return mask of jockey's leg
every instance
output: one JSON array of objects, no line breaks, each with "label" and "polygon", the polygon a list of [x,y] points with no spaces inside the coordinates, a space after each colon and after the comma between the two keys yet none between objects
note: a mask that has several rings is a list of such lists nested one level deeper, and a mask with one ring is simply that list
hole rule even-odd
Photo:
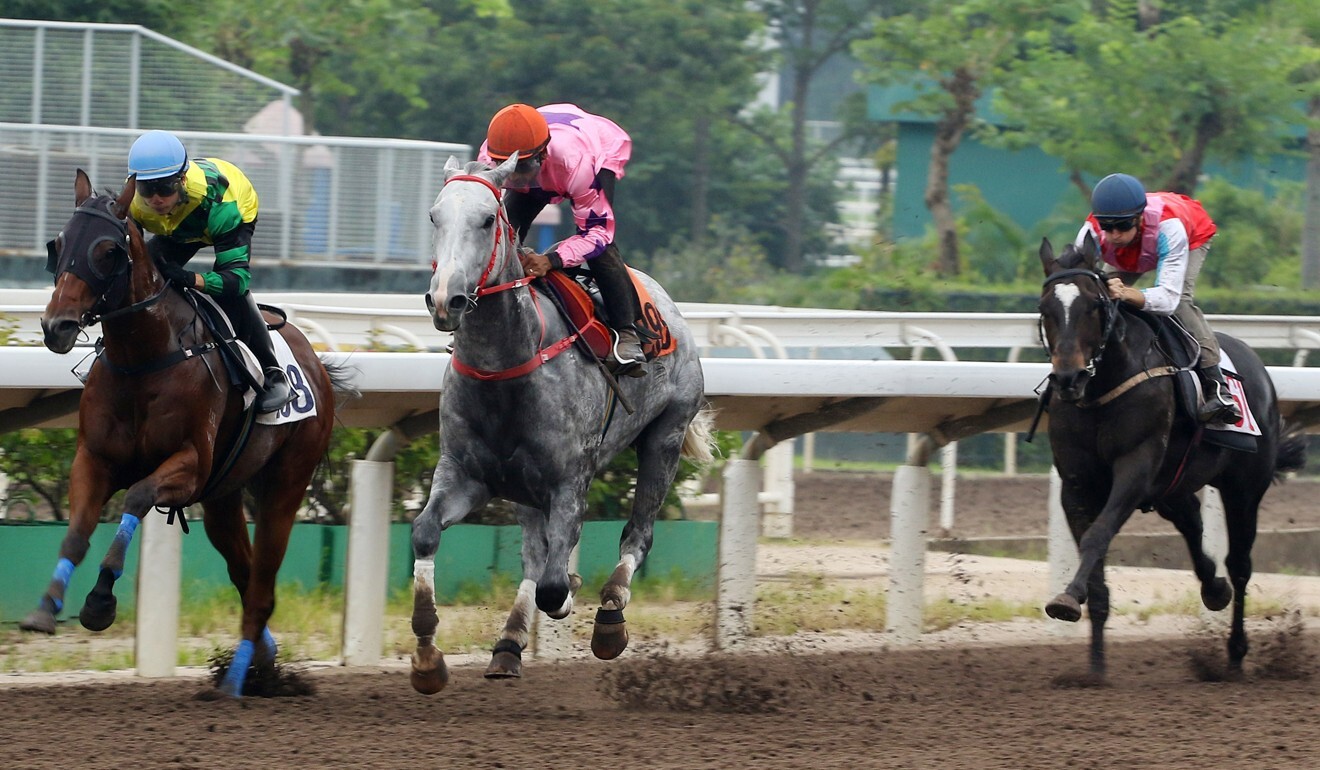
[{"label": "jockey's leg", "polygon": [[235,324],[237,333],[254,353],[263,371],[264,381],[262,392],[258,394],[255,406],[260,413],[272,412],[282,408],[291,398],[292,394],[286,375],[277,360],[267,323],[250,291],[239,298],[222,300],[221,305]]},{"label": "jockey's leg", "polygon": [[627,267],[616,245],[611,243],[603,253],[590,260],[590,267],[601,293],[611,327],[615,330],[617,337],[613,352],[616,363],[623,367],[619,372],[633,376],[644,376],[646,370],[639,365],[646,362],[635,326],[641,317],[640,302]]},{"label": "jockey's leg", "polygon": [[1183,301],[1173,314],[1197,340],[1200,347],[1200,358],[1197,371],[1203,386],[1205,398],[1198,412],[1198,418],[1203,422],[1222,422],[1233,424],[1241,421],[1242,415],[1230,394],[1220,367],[1220,350],[1217,339],[1199,309],[1193,303]]},{"label": "jockey's leg", "polygon": [[1229,393],[1227,384],[1219,367],[1220,351],[1218,341],[1200,309],[1196,306],[1194,296],[1196,283],[1209,251],[1209,243],[1189,252],[1187,268],[1180,302],[1173,314],[1196,339],[1201,350],[1198,372],[1205,390],[1205,400],[1198,413],[1198,418],[1203,422],[1222,422],[1233,424],[1241,421],[1242,415]]}]

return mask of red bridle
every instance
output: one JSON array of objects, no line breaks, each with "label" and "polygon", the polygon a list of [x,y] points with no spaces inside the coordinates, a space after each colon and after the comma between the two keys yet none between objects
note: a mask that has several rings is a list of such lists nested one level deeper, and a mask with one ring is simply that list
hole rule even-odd
[{"label": "red bridle", "polygon": [[[530,287],[534,277],[526,276],[510,282],[489,287],[485,285],[493,271],[500,252],[501,236],[507,237],[511,247],[515,242],[513,228],[505,213],[499,188],[487,179],[473,175],[457,175],[445,181],[446,185],[455,181],[470,181],[480,183],[488,188],[497,200],[497,226],[491,256],[479,280],[468,310],[475,308],[476,300],[486,295],[524,286],[535,296],[535,289]],[[493,381],[511,379],[525,375],[552,359],[570,347],[579,337],[575,332],[563,338],[548,347],[539,349],[530,359],[519,365],[507,369],[494,371],[477,369],[461,362],[457,357],[457,350],[451,357],[451,365],[455,372],[465,376],[484,381]],[[534,302],[541,324],[543,342],[545,327],[545,320],[538,305]]]}]

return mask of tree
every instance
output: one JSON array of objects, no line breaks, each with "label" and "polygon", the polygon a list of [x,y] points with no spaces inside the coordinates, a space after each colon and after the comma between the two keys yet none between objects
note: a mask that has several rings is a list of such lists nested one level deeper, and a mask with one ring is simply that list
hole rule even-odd
[{"label": "tree", "polygon": [[848,51],[854,42],[868,37],[877,18],[896,3],[891,0],[754,0],[749,4],[765,15],[771,48],[777,52],[789,79],[788,98],[775,121],[763,113],[749,115],[738,122],[740,126],[758,139],[761,144],[782,163],[786,173],[785,206],[780,229],[784,237],[781,265],[788,272],[800,272],[803,263],[805,226],[809,207],[808,183],[813,167],[832,156],[842,144],[857,138],[865,122],[847,121],[843,131],[829,140],[812,147],[807,135],[808,105],[814,79],[827,63]]},{"label": "tree", "polygon": [[1297,90],[1289,76],[1314,55],[1294,44],[1257,4],[1233,0],[1212,0],[1206,3],[1169,3],[1140,13],[1126,4],[1110,3],[1098,13],[1081,14],[1065,30],[1033,31],[1026,36],[1027,53],[994,102],[1013,128],[1006,139],[1017,146],[1032,145],[1062,159],[1079,189],[1089,195],[1089,180],[1119,169],[1140,177],[1148,188],[1193,193],[1209,157],[1225,162],[1267,155],[1283,148],[1291,139],[1278,127],[1299,121]]},{"label": "tree", "polygon": [[897,107],[917,114],[935,117],[935,135],[926,181],[925,202],[932,215],[939,242],[936,270],[943,276],[957,276],[960,270],[957,224],[950,198],[948,166],[964,135],[976,125],[978,101],[984,93],[1003,82],[1019,53],[1023,30],[1050,29],[1057,14],[1078,8],[1076,3],[1068,0],[963,0],[956,2],[929,0],[914,11],[879,22],[871,37],[853,48],[858,58],[871,67],[866,79],[879,84],[907,84],[917,89],[917,97]]}]

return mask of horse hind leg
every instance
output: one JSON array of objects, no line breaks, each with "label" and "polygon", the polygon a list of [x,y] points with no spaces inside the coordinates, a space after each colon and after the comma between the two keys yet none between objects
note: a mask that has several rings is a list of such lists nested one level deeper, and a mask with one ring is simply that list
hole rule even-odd
[{"label": "horse hind leg", "polygon": [[1264,495],[1263,491],[1230,488],[1228,492],[1221,490],[1228,536],[1228,550],[1225,560],[1225,566],[1233,587],[1233,606],[1230,632],[1227,648],[1229,673],[1240,676],[1242,669],[1242,662],[1248,652],[1249,644],[1245,629],[1245,603],[1248,585],[1253,573],[1251,552],[1256,537],[1259,504]]},{"label": "horse hind leg", "polygon": [[596,614],[591,646],[593,653],[598,659],[609,660],[616,658],[626,649],[629,639],[624,612],[631,598],[631,582],[638,568],[642,565],[652,545],[654,520],[676,475],[682,446],[690,416],[670,422],[663,416],[644,431],[636,444],[638,459],[638,475],[631,516],[621,535],[620,546],[620,560],[600,591],[601,605]]},{"label": "horse hind leg", "polygon": [[1202,518],[1202,507],[1198,498],[1190,493],[1167,499],[1157,507],[1159,514],[1172,523],[1184,539],[1192,562],[1193,570],[1201,585],[1200,593],[1204,606],[1211,611],[1221,611],[1233,601],[1234,588],[1226,578],[1217,576],[1217,568],[1215,560],[1205,553],[1203,547],[1204,524]]}]

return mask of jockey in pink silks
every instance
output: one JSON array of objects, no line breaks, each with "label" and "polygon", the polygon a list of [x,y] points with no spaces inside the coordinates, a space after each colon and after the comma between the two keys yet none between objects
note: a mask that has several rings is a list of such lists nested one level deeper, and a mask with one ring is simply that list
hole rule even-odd
[{"label": "jockey in pink silks", "polygon": [[625,131],[609,119],[586,112],[572,104],[552,104],[537,108],[517,103],[499,110],[490,122],[487,137],[478,154],[478,159],[493,166],[518,153],[517,167],[505,183],[504,203],[511,223],[523,242],[534,219],[547,204],[569,200],[577,231],[542,254],[525,248],[521,251],[524,268],[531,276],[541,276],[551,269],[572,268],[588,264],[599,288],[616,338],[613,353],[621,373],[644,377],[644,356],[637,330],[641,309],[636,290],[615,241],[614,189],[631,155],[631,139]]}]

